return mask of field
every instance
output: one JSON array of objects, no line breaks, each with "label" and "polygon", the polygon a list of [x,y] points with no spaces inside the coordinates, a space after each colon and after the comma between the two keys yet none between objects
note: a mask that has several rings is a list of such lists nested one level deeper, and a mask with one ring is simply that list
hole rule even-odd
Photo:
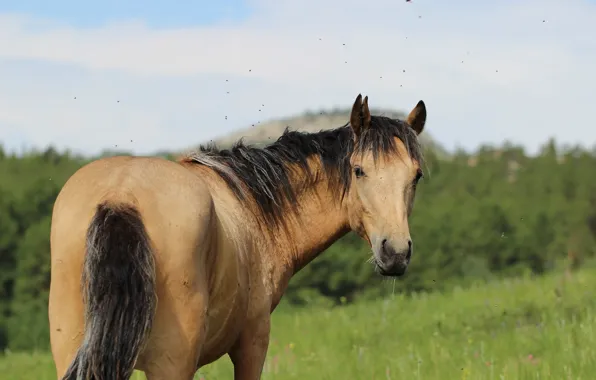
[{"label": "field", "polygon": [[[329,309],[300,310],[280,309],[274,313],[273,337],[263,379],[542,379],[590,379],[596,372],[596,299],[593,295],[596,288],[596,270],[583,270],[568,276],[556,275],[541,278],[508,280],[466,289],[456,289],[444,294],[417,295],[410,298],[399,295],[383,300]],[[51,358],[47,353],[31,354],[6,353],[0,360],[0,379],[23,379],[38,380],[55,379]],[[196,379],[232,379],[232,367],[227,357],[203,369]],[[138,372],[134,379],[145,379]]]}]

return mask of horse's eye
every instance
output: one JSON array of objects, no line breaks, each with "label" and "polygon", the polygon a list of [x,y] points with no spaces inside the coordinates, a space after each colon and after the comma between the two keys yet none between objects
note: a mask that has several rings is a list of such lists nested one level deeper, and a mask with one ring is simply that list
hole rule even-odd
[{"label": "horse's eye", "polygon": [[363,170],[360,166],[355,166],[354,168],[354,172],[356,177],[359,178],[365,175],[364,171]]},{"label": "horse's eye", "polygon": [[417,174],[416,172],[416,176],[414,180],[414,184],[417,184],[420,180],[421,179],[424,177],[423,174],[422,170],[418,169]]}]

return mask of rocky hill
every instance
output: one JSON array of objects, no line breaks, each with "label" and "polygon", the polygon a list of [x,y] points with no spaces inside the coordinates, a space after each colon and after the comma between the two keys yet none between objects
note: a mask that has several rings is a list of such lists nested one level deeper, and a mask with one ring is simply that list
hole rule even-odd
[{"label": "rocky hill", "polygon": [[[309,112],[296,116],[264,122],[256,125],[241,129],[229,134],[212,140],[216,144],[220,147],[229,147],[241,138],[248,144],[252,144],[260,146],[266,145],[274,141],[282,134],[286,127],[292,130],[297,130],[309,132],[317,132],[322,130],[335,128],[344,125],[349,121],[350,109],[336,109],[329,111]],[[434,141],[428,132],[424,132],[420,137],[423,145],[435,151],[439,156],[446,157],[447,153],[439,144]],[[372,115],[382,115],[394,118],[405,119],[405,113],[398,111],[382,109],[371,109]]]}]

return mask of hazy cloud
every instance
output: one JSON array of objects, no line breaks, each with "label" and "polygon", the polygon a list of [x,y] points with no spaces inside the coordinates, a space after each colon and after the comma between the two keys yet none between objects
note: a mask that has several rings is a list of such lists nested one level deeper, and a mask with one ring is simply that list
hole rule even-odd
[{"label": "hazy cloud", "polygon": [[586,1],[510,1],[483,3],[466,1],[434,2],[377,1],[365,5],[360,1],[252,1],[254,12],[246,21],[205,27],[170,29],[150,29],[139,19],[95,28],[80,28],[18,14],[0,14],[0,140],[13,149],[23,142],[41,147],[49,144],[89,152],[117,146],[143,154],[160,149],[180,149],[256,122],[320,107],[349,106],[358,93],[368,94],[372,105],[406,110],[423,98],[429,110],[428,132],[449,148],[460,145],[470,148],[482,142],[499,142],[506,138],[534,149],[552,135],[565,142],[591,144],[596,140],[596,129],[584,124],[596,78],[591,65],[596,61],[596,43],[590,36],[596,35],[596,5]]}]

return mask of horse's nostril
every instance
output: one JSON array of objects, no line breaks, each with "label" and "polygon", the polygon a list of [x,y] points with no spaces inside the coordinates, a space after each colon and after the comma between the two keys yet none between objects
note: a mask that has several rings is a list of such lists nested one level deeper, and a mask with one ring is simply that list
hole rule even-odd
[{"label": "horse's nostril", "polygon": [[387,241],[387,239],[383,239],[381,245],[382,249],[385,249]]}]

